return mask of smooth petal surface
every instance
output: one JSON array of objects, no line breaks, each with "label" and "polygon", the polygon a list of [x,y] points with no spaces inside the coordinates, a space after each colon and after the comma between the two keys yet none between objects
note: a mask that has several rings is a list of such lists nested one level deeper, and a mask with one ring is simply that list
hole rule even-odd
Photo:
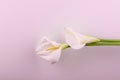
[{"label": "smooth petal surface", "polygon": [[50,63],[55,63],[59,61],[61,54],[61,49],[57,49],[57,50],[50,52],[45,52],[42,56],[40,53],[40,57],[46,60],[52,62]]},{"label": "smooth petal surface", "polygon": [[50,63],[54,63],[58,62],[61,55],[61,49],[59,45],[59,43],[57,43],[47,38],[48,37],[43,37],[40,42],[36,50],[38,55],[42,58],[46,60],[52,62]]},{"label": "smooth petal surface", "polygon": [[90,36],[86,36],[76,32],[71,29],[67,27],[63,30],[65,30],[65,37],[66,43],[72,47],[74,49],[79,49],[85,46],[86,43],[89,43],[94,42],[100,40],[98,39]]},{"label": "smooth petal surface", "polygon": [[93,37],[89,36],[85,36],[86,42],[87,43],[95,42],[100,41],[100,39]]},{"label": "smooth petal surface", "polygon": [[59,43],[57,43],[51,40],[46,37],[43,37],[39,43],[36,49],[36,51],[42,51],[43,49],[43,51],[47,48],[51,46],[55,46],[58,47],[59,45]]},{"label": "smooth petal surface", "polygon": [[[78,49],[82,48],[85,44],[85,42],[83,45],[82,40],[83,36],[79,36],[81,35],[77,36],[79,35],[71,29],[67,27],[63,30],[65,30],[65,37],[66,43],[70,45],[73,49]],[[80,41],[80,39],[81,39],[81,40]]]}]

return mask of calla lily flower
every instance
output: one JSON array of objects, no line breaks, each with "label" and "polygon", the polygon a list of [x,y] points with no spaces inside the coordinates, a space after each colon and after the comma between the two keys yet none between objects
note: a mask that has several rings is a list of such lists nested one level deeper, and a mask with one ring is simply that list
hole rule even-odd
[{"label": "calla lily flower", "polygon": [[65,39],[67,44],[70,45],[71,48],[75,49],[79,49],[83,47],[88,43],[90,43],[100,41],[100,39],[94,37],[83,35],[79,33],[72,30],[71,28],[65,27],[64,29],[65,35]]},{"label": "calla lily flower", "polygon": [[37,52],[37,54],[39,54],[41,58],[42,58],[51,62],[51,63],[55,63],[58,62],[61,55],[61,50],[62,50],[59,43],[56,42],[51,40],[46,37],[43,37],[40,42],[36,50]]},{"label": "calla lily flower", "polygon": [[67,48],[69,46],[66,44],[61,44],[51,40],[46,37],[43,37],[40,42],[36,50],[37,52],[37,54],[39,54],[41,58],[45,59],[46,60],[52,62],[50,63],[55,63],[59,61],[61,55],[61,51]]}]

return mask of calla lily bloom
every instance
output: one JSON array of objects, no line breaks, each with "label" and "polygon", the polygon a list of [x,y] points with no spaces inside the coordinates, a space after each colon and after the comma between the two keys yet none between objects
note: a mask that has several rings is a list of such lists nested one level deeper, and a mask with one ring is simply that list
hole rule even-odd
[{"label": "calla lily bloom", "polygon": [[79,49],[83,47],[88,43],[90,43],[100,41],[100,39],[94,37],[83,35],[79,33],[72,30],[71,28],[65,27],[64,29],[65,35],[65,39],[67,44],[70,45],[71,48],[75,49]]},{"label": "calla lily bloom", "polygon": [[37,54],[39,54],[41,58],[42,58],[51,62],[51,63],[55,63],[58,62],[61,55],[61,50],[62,50],[59,43],[57,43],[51,40],[46,37],[43,37],[40,42],[36,50],[37,52]]},{"label": "calla lily bloom", "polygon": [[65,49],[65,47],[66,49],[68,45],[65,44],[61,44],[51,40],[46,37],[43,37],[40,42],[36,50],[37,52],[37,54],[39,54],[41,58],[42,58],[46,60],[52,62],[50,63],[54,63],[58,62],[61,55],[61,51]]}]

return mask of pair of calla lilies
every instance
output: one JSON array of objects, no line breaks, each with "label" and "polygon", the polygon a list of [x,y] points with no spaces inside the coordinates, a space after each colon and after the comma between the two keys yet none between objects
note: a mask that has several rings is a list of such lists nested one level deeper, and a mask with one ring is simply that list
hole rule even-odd
[{"label": "pair of calla lilies", "polygon": [[37,54],[39,54],[40,57],[46,60],[52,62],[50,63],[55,63],[59,61],[61,54],[62,50],[66,49],[70,47],[73,49],[80,49],[84,47],[87,43],[91,43],[96,42],[101,40],[99,39],[94,37],[83,35],[77,32],[76,32],[70,28],[66,27],[64,28],[65,38],[65,42],[66,42],[65,44],[61,43],[58,43],[47,38],[48,37],[43,37],[38,45],[36,50]]}]

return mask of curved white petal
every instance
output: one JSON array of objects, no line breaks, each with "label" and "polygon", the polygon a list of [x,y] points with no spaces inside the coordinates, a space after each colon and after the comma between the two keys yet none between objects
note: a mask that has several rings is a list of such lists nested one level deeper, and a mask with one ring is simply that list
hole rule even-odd
[{"label": "curved white petal", "polygon": [[83,47],[84,47],[85,43],[82,43],[82,38],[84,37],[79,35],[78,37],[78,34],[71,29],[67,27],[65,29],[65,37],[66,43],[70,45],[73,49],[79,49]]},{"label": "curved white petal", "polygon": [[43,37],[42,38],[39,43],[38,46],[44,43],[48,42],[53,45],[56,46],[54,45],[58,45],[58,43],[49,39],[45,36]]},{"label": "curved white petal", "polygon": [[48,42],[52,45],[57,46],[58,44],[58,43],[49,39],[45,36],[44,36],[40,42],[41,43],[39,44]]},{"label": "curved white petal", "polygon": [[43,50],[48,47],[53,46],[51,45],[58,47],[59,45],[59,43],[55,43],[57,42],[51,40],[46,37],[43,37],[39,43],[36,49],[36,51],[40,51]]},{"label": "curved white petal", "polygon": [[85,36],[86,42],[86,43],[97,42],[95,41],[100,41],[100,39],[93,37],[89,36]]},{"label": "curved white petal", "polygon": [[51,40],[46,37],[43,37],[40,42],[36,50],[38,55],[42,58],[46,60],[51,62],[52,63],[58,62],[61,54],[61,50],[62,50],[59,43],[55,43],[57,42]]},{"label": "curved white petal", "polygon": [[74,49],[79,49],[85,46],[87,42],[88,43],[95,42],[95,41],[99,41],[99,39],[89,36],[86,36],[78,33],[67,27],[64,29],[65,33],[65,37],[66,43],[72,47]]},{"label": "curved white petal", "polygon": [[70,45],[73,49],[77,49],[81,48],[86,44],[81,43],[79,38],[76,36],[74,35],[76,34],[66,34],[65,37],[66,43]]},{"label": "curved white petal", "polygon": [[46,52],[42,55],[43,54],[39,54],[40,57],[46,60],[52,62],[50,63],[54,63],[58,62],[61,55],[61,49],[57,49],[57,50],[50,52]]},{"label": "curved white petal", "polygon": [[39,51],[46,48],[47,47],[49,47],[49,42],[45,42],[47,43],[39,44],[39,45],[36,49],[36,51]]}]

